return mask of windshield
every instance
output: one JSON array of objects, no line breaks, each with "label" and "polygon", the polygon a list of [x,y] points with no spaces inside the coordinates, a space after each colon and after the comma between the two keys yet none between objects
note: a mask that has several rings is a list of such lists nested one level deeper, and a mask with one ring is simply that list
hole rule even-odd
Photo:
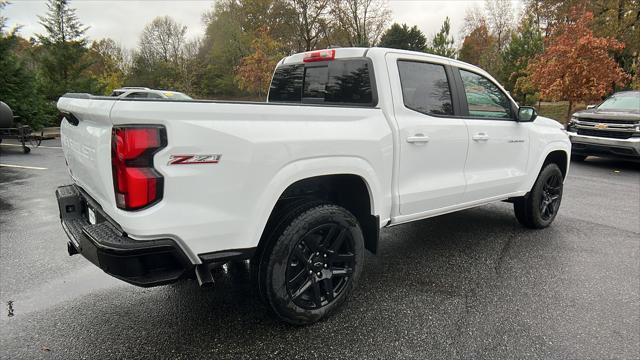
[{"label": "windshield", "polygon": [[615,95],[611,97],[606,100],[600,105],[598,107],[599,110],[631,110],[640,111],[640,92],[634,93]]}]

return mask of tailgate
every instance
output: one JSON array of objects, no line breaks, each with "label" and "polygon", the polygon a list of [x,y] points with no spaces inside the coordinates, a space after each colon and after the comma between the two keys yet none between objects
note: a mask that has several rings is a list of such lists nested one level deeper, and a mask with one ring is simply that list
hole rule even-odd
[{"label": "tailgate", "polygon": [[67,95],[59,99],[57,106],[65,117],[61,124],[61,140],[64,154],[70,174],[74,182],[87,192],[104,208],[113,207],[115,203],[111,163],[111,141],[112,125],[110,117],[110,112],[116,100],[106,99],[94,99],[89,96],[70,97]]}]

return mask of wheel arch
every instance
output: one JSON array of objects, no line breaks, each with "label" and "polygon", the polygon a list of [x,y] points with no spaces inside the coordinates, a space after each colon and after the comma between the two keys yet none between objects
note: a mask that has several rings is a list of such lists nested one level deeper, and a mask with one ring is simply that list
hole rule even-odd
[{"label": "wheel arch", "polygon": [[264,234],[269,231],[269,223],[277,218],[279,210],[284,203],[297,199],[306,198],[326,201],[343,207],[352,212],[359,222],[365,239],[365,248],[374,253],[376,252],[380,226],[381,196],[379,184],[372,167],[365,161],[359,158],[332,158],[328,159],[308,159],[290,164],[281,170],[266,188],[265,194],[266,198],[260,208],[259,225],[255,238],[259,239],[257,252],[264,248],[267,236]]},{"label": "wheel arch", "polygon": [[540,172],[547,163],[554,163],[558,165],[563,174],[563,179],[565,179],[569,171],[570,163],[570,159],[571,147],[565,142],[554,142],[547,145],[541,153],[545,155],[539,158],[531,172],[532,175],[529,180],[526,186],[527,192],[532,188]]},{"label": "wheel arch", "polygon": [[568,171],[570,155],[566,151],[562,150],[554,150],[547,154],[540,170],[545,166],[550,163],[555,163],[560,169],[565,180]]}]

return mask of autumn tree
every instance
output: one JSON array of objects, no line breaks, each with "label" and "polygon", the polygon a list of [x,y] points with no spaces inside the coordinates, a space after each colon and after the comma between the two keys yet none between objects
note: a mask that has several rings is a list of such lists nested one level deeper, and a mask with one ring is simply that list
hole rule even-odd
[{"label": "autumn tree", "polygon": [[513,17],[511,3],[507,0],[485,0],[485,8],[481,9],[477,7],[469,8],[465,14],[463,29],[464,38],[459,57],[464,60],[480,66],[500,81],[504,81],[506,76],[503,70],[502,57],[502,51],[508,42],[511,30],[512,24],[511,18]]},{"label": "autumn tree", "polygon": [[478,27],[472,30],[471,33],[464,38],[462,46],[459,51],[458,58],[463,61],[476,65],[481,65],[481,59],[483,55],[488,52],[488,50],[493,48],[496,41],[494,37],[490,33],[487,27],[483,22]]},{"label": "autumn tree", "polygon": [[278,51],[280,45],[270,37],[268,29],[266,27],[258,30],[251,46],[251,54],[241,59],[240,63],[236,68],[235,77],[240,89],[258,97],[262,98],[266,95],[269,85],[272,73],[277,63],[284,55]]},{"label": "autumn tree", "polygon": [[382,47],[418,51],[425,51],[427,40],[421,30],[416,26],[409,28],[407,24],[402,24],[394,23],[381,37],[378,46]]},{"label": "autumn tree", "polygon": [[586,101],[599,99],[612,91],[614,85],[623,86],[629,77],[610,55],[610,52],[619,52],[624,48],[624,44],[612,38],[596,37],[589,27],[593,20],[593,14],[589,12],[581,13],[574,9],[569,21],[556,25],[553,30],[552,35],[546,42],[545,51],[531,62],[528,67],[532,83],[539,88],[543,98],[551,100],[569,100],[568,116],[570,114],[574,103],[578,101]]},{"label": "autumn tree", "polygon": [[109,94],[114,89],[120,87],[124,84],[125,79],[131,68],[131,58],[129,52],[125,50],[122,46],[111,39],[107,38],[92,42],[87,55],[90,59],[91,65],[88,69],[88,73],[96,79],[103,90],[104,94]]},{"label": "autumn tree", "polygon": [[612,37],[626,45],[623,50],[614,54],[614,58],[619,65],[628,73],[634,76],[637,83],[640,77],[638,70],[640,63],[640,0],[602,0],[598,1],[590,1],[588,9],[594,13],[594,20],[591,28],[597,36],[608,37]]},{"label": "autumn tree", "polygon": [[36,35],[41,47],[39,62],[43,90],[49,100],[55,100],[66,92],[93,92],[98,90],[96,82],[85,75],[85,70],[91,65],[85,59],[87,39],[85,35],[88,28],[81,23],[76,14],[75,9],[71,8],[68,0],[47,0],[47,13],[43,16],[38,16],[39,22],[45,29],[45,33]]},{"label": "autumn tree", "polygon": [[449,17],[446,17],[442,26],[439,32],[433,38],[431,46],[427,48],[427,52],[438,55],[451,58],[455,57],[457,50],[454,46],[454,40],[450,33],[450,21]]},{"label": "autumn tree", "polygon": [[[310,36],[304,39],[298,31],[300,13],[301,9],[293,6],[293,0],[220,0],[215,2],[214,9],[205,16],[206,30],[203,38],[198,56],[200,68],[195,71],[198,73],[197,86],[202,96],[217,97],[243,96],[243,91],[238,86],[235,76],[236,67],[243,58],[253,53],[251,48],[253,40],[260,29],[268,29],[268,37],[276,42],[278,51],[284,53],[291,53],[307,45],[306,40],[310,41],[310,46],[318,46],[324,37],[324,26],[321,22],[313,26],[313,21],[308,21],[307,26],[311,27]],[[319,38],[313,39],[316,31],[321,31]],[[306,3],[315,6],[311,2]],[[297,4],[301,6],[302,2]]]},{"label": "autumn tree", "polygon": [[332,0],[331,13],[335,22],[335,27],[334,32],[341,37],[335,37],[336,45],[369,47],[370,46],[375,46],[390,20],[391,14],[384,0]]}]

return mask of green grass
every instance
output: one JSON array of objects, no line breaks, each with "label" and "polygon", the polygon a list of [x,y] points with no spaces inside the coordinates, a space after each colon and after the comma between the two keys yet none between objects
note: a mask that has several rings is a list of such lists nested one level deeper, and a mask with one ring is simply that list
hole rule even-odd
[{"label": "green grass", "polygon": [[[565,101],[550,103],[552,102],[542,102],[539,107],[537,105],[536,108],[541,116],[547,117],[558,121],[564,124],[568,121],[568,117],[567,113],[569,104]],[[580,104],[574,104],[572,113],[586,108],[586,104]]]}]

